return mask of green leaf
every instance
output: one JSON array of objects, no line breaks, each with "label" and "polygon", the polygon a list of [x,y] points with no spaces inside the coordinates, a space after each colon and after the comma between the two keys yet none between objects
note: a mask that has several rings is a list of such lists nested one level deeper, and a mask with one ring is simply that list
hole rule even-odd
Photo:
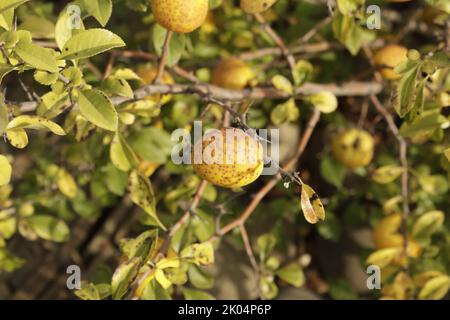
[{"label": "green leaf", "polygon": [[12,8],[15,8],[29,1],[30,0],[2,0],[0,3],[0,13],[4,13],[3,12]]},{"label": "green leaf", "polygon": [[95,284],[91,283],[83,282],[81,282],[81,287],[80,289],[75,291],[74,294],[78,297],[83,300],[100,300],[100,294]]},{"label": "green leaf", "polygon": [[0,137],[4,133],[6,128],[9,121],[9,115],[7,107],[5,103],[3,94],[1,92],[0,94]]},{"label": "green leaf", "polygon": [[413,226],[412,231],[412,235],[415,239],[420,238],[431,236],[435,232],[443,225],[445,217],[444,213],[441,211],[436,210],[430,211],[425,213],[419,217]]},{"label": "green leaf", "polygon": [[105,94],[98,90],[92,89],[87,89],[79,92],[78,100],[78,104],[80,109],[81,114],[90,122],[99,127],[106,130],[113,131],[117,131],[118,123],[118,115],[111,101],[107,98]]},{"label": "green leaf", "polygon": [[156,201],[152,186],[151,185],[149,179],[141,175],[135,170],[131,172],[129,179],[130,197],[133,203],[134,203],[140,207],[150,216],[155,220],[161,228],[165,230],[165,228],[157,216],[156,211]]},{"label": "green leaf", "polygon": [[21,115],[13,119],[8,125],[6,129],[8,130],[17,129],[31,129],[40,130],[44,129],[48,130],[57,135],[62,136],[66,134],[63,128],[62,129],[59,125],[52,121],[38,116]]},{"label": "green leaf", "polygon": [[333,157],[327,156],[323,156],[320,165],[320,173],[324,180],[338,188],[341,187],[343,182],[346,175],[346,169],[336,161],[335,161]]},{"label": "green leaf", "polygon": [[76,197],[78,189],[76,182],[72,175],[64,169],[60,168],[58,172],[57,178],[57,182],[58,188],[65,196],[72,199]]},{"label": "green leaf", "polygon": [[419,67],[415,67],[403,74],[401,79],[399,81],[397,87],[397,95],[395,107],[398,115],[403,118],[413,107],[416,79],[419,71]]},{"label": "green leaf", "polygon": [[145,261],[147,261],[148,257],[151,257],[156,249],[156,245],[158,242],[158,231],[156,228],[155,230],[151,230],[144,232],[134,239],[122,239],[120,244],[121,250],[126,256],[130,259],[137,257],[141,257]]},{"label": "green leaf", "polygon": [[40,46],[32,43],[27,43],[19,42],[19,44],[15,47],[14,51],[24,62],[37,69],[46,71],[51,72],[57,72],[59,71],[56,59],[52,52],[53,50],[46,48]]},{"label": "green leaf", "polygon": [[[184,34],[177,33],[173,33],[169,46],[168,50],[167,61],[167,66],[173,66],[178,63],[184,51],[186,43],[186,38]],[[161,55],[167,32],[167,30],[158,24],[155,24],[152,34],[153,46],[158,55]]]},{"label": "green leaf", "polygon": [[58,73],[50,73],[46,71],[37,70],[34,74],[34,79],[38,82],[43,85],[47,85],[48,86],[54,84],[58,79]]},{"label": "green leaf", "polygon": [[181,251],[180,257],[188,261],[197,265],[201,265],[205,266],[214,263],[214,249],[212,243],[210,241],[196,244],[192,244],[188,246]]},{"label": "green leaf", "polygon": [[14,21],[14,8],[13,8],[6,10],[1,13],[0,14],[0,27],[2,27],[6,30],[8,30],[8,31],[12,29]]},{"label": "green leaf", "polygon": [[276,275],[286,282],[294,286],[295,287],[301,287],[305,282],[305,276],[301,267],[296,263],[292,263],[276,271]]},{"label": "green leaf", "polygon": [[428,79],[428,77],[426,77],[420,81],[418,86],[417,87],[415,96],[415,100],[413,106],[411,110],[412,114],[412,118],[416,117],[422,114],[424,109],[425,102],[425,98],[424,91],[425,85]]},{"label": "green leaf", "polygon": [[372,179],[376,182],[382,184],[386,184],[392,182],[398,178],[404,171],[404,168],[400,166],[396,165],[386,165],[375,170],[375,171],[372,176]]},{"label": "green leaf", "polygon": [[44,39],[53,39],[55,34],[55,26],[52,22],[45,18],[37,16],[26,16],[19,27],[20,30],[26,30],[31,33],[33,38]]},{"label": "green leaf", "polygon": [[185,288],[183,288],[183,294],[185,299],[188,300],[215,300],[215,298],[211,295],[208,293],[202,291]]},{"label": "green leaf", "polygon": [[122,298],[127,292],[131,283],[137,274],[142,260],[140,257],[135,257],[135,258],[128,260],[121,264],[119,266],[115,271],[113,275],[111,284],[112,296],[113,300],[118,300]]},{"label": "green leaf", "polygon": [[259,256],[261,261],[265,261],[271,253],[273,250],[275,246],[277,241],[274,235],[269,233],[262,235],[258,237],[257,242],[257,247]]},{"label": "green leaf", "polygon": [[111,95],[124,96],[122,97],[133,98],[134,94],[132,89],[128,82],[125,79],[121,78],[117,78],[113,76],[111,76],[102,83],[100,89],[105,92]]},{"label": "green leaf", "polygon": [[5,249],[1,248],[0,249],[0,270],[3,270],[7,272],[11,272],[21,267],[25,262],[25,260],[20,258],[13,255]]},{"label": "green leaf", "polygon": [[84,6],[87,12],[91,15],[104,27],[107,23],[111,16],[112,12],[112,1],[110,0],[84,0]]},{"label": "green leaf", "polygon": [[275,75],[271,80],[275,88],[284,92],[289,95],[292,95],[294,91],[292,83],[285,77],[281,75]]},{"label": "green leaf", "polygon": [[1,155],[0,156],[0,186],[3,186],[9,184],[11,178],[12,168],[8,160],[5,156]]},{"label": "green leaf", "polygon": [[128,139],[129,144],[138,155],[145,160],[151,163],[156,164],[161,164],[166,163],[168,157],[171,153],[174,142],[171,139],[169,134],[165,131],[161,129],[153,127],[147,127],[140,130],[130,135]]},{"label": "green leaf", "polygon": [[4,77],[12,71],[16,69],[17,68],[9,65],[3,64],[0,63],[0,84],[1,84]]},{"label": "green leaf", "polygon": [[445,117],[440,114],[440,110],[432,110],[428,111],[425,111],[420,117],[416,117],[413,121],[409,122],[404,121],[400,129],[400,134],[403,136],[408,138],[416,136],[424,136],[430,134],[440,127],[444,123],[447,121]]},{"label": "green leaf", "polygon": [[[77,12],[70,11],[67,6],[60,14],[56,23],[55,30],[55,38],[58,48],[62,49],[67,41],[73,36],[81,31],[85,29],[82,19],[77,16]],[[74,28],[75,26],[79,29]]]},{"label": "green leaf", "polygon": [[305,98],[305,100],[309,102],[313,105],[323,113],[331,113],[335,111],[337,109],[338,105],[338,101],[336,97],[333,93],[325,91],[310,96]]},{"label": "green leaf", "polygon": [[290,99],[284,103],[278,105],[272,110],[271,115],[271,121],[276,125],[280,125],[286,122],[290,122],[295,121],[299,118],[300,114],[299,108],[297,106],[295,102],[295,99],[292,98]]},{"label": "green leaf", "polygon": [[116,167],[120,170],[127,172],[136,165],[138,161],[136,155],[128,144],[124,139],[120,133],[116,133],[111,144],[110,152],[110,156],[111,160],[115,167]]},{"label": "green leaf", "polygon": [[56,242],[66,242],[69,238],[70,232],[69,228],[66,223],[62,220],[48,215],[34,215],[26,218],[30,226],[37,235],[41,238],[46,240],[50,240]]},{"label": "green leaf", "polygon": [[200,289],[211,289],[214,285],[214,279],[212,275],[202,268],[192,264],[191,266],[190,264],[188,271],[189,279],[192,285],[197,288]]},{"label": "green leaf", "polygon": [[60,59],[85,59],[114,48],[126,46],[121,38],[115,34],[105,29],[90,29],[88,30],[83,30],[72,36],[64,45]]}]

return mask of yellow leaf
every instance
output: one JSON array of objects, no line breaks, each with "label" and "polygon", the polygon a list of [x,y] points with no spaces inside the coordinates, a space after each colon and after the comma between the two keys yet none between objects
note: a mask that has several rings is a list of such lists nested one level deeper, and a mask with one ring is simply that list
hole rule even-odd
[{"label": "yellow leaf", "polygon": [[396,165],[387,165],[379,168],[373,173],[372,178],[375,182],[382,184],[386,184],[392,182],[398,178],[404,171],[404,168]]},{"label": "yellow leaf", "polygon": [[338,105],[338,101],[336,97],[333,93],[326,91],[313,95],[312,95],[306,98],[306,100],[312,104],[323,113],[331,113],[333,112],[337,109]]},{"label": "yellow leaf", "polygon": [[63,194],[69,198],[73,198],[76,196],[77,192],[77,186],[76,182],[72,176],[65,169],[61,168],[58,170],[57,183],[59,189]]},{"label": "yellow leaf", "polygon": [[275,75],[272,79],[272,82],[273,84],[277,89],[282,91],[290,95],[294,94],[293,93],[293,86],[291,82],[286,78],[283,76],[279,75]]},{"label": "yellow leaf", "polygon": [[180,264],[180,260],[177,258],[165,258],[161,260],[156,265],[158,269],[175,268],[179,268]]},{"label": "yellow leaf", "polygon": [[431,235],[433,233],[441,227],[444,221],[445,217],[444,213],[442,211],[434,210],[421,215],[415,223],[412,229],[412,236],[416,238],[418,237]]},{"label": "yellow leaf", "polygon": [[450,287],[450,278],[446,275],[438,276],[427,281],[424,286],[419,293],[418,298],[422,300],[439,300],[443,298],[447,293]]},{"label": "yellow leaf", "polygon": [[182,250],[181,254],[181,258],[189,261],[197,265],[208,265],[214,263],[214,251],[213,246],[211,242],[203,242],[205,243],[194,244],[190,245]]},{"label": "yellow leaf", "polygon": [[0,156],[0,186],[3,186],[9,184],[11,178],[12,168],[8,160],[5,156],[1,155]]},{"label": "yellow leaf", "polygon": [[6,131],[6,136],[11,145],[15,147],[16,148],[21,149],[25,148],[28,144],[28,138],[27,134],[24,129],[11,129]]},{"label": "yellow leaf", "polygon": [[137,158],[133,151],[126,142],[120,134],[121,133],[116,133],[112,141],[110,149],[110,157],[112,162],[119,170],[127,172],[137,163]]},{"label": "yellow leaf", "polygon": [[388,248],[384,249],[378,250],[374,252],[367,258],[366,263],[368,265],[376,265],[381,268],[383,268],[390,264],[395,259],[401,254],[402,250],[401,248]]},{"label": "yellow leaf", "polygon": [[444,153],[444,154],[449,162],[450,162],[450,148],[449,148],[445,150]]},{"label": "yellow leaf", "polygon": [[152,187],[149,180],[145,177],[140,174],[135,170],[130,173],[129,181],[130,197],[133,203],[134,203],[140,207],[150,216],[156,221],[161,228],[165,230],[164,226],[159,219],[156,213],[156,201]]},{"label": "yellow leaf", "polygon": [[7,131],[11,129],[34,129],[38,130],[42,129],[46,129],[52,132],[57,135],[65,135],[65,132],[59,125],[52,121],[42,117],[36,116],[22,115],[13,119],[8,125],[6,129]]},{"label": "yellow leaf", "polygon": [[172,284],[166,276],[163,270],[157,269],[155,272],[155,277],[159,284],[165,289],[169,288]]},{"label": "yellow leaf", "polygon": [[322,203],[320,199],[317,194],[309,185],[303,184],[301,194],[301,207],[304,214],[305,218],[309,223],[314,224],[321,220],[325,220],[325,211]]}]

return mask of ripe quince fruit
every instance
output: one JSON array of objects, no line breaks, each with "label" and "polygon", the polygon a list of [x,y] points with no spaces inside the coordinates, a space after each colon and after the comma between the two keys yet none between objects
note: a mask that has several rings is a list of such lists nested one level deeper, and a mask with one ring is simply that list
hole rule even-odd
[{"label": "ripe quince fruit", "polygon": [[189,33],[200,27],[207,17],[209,6],[209,0],[152,0],[152,10],[156,21],[165,28],[174,32],[181,33]]},{"label": "ripe quince fruit", "polygon": [[255,75],[251,69],[246,63],[241,60],[234,58],[228,58],[219,63],[213,71],[212,78],[212,82],[214,85],[230,89],[241,90],[248,86],[250,82],[254,79]]},{"label": "ripe quince fruit", "polygon": [[369,164],[373,158],[374,148],[374,139],[368,132],[357,129],[350,129],[337,134],[332,140],[332,152],[335,159],[347,168],[352,170]]},{"label": "ripe quince fruit", "polygon": [[263,146],[257,139],[241,129],[233,128],[222,128],[224,129],[211,131],[205,134],[202,140],[195,143],[193,150],[193,168],[197,175],[215,185],[227,188],[239,188],[254,182],[262,173],[264,165]]},{"label": "ripe quince fruit", "polygon": [[393,44],[385,47],[377,51],[374,55],[374,59],[375,65],[381,68],[380,72],[383,77],[388,80],[397,80],[401,78],[401,75],[395,72],[394,68],[401,63],[408,61],[408,49],[402,46]]}]

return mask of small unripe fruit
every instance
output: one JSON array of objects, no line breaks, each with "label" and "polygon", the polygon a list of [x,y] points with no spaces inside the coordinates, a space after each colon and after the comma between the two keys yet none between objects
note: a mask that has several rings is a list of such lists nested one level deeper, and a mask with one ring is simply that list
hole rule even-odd
[{"label": "small unripe fruit", "polygon": [[368,132],[356,129],[350,129],[336,135],[332,140],[332,152],[335,159],[348,169],[356,169],[356,168],[368,165],[371,161],[373,157],[374,147],[374,139]]},{"label": "small unripe fruit", "polygon": [[179,33],[189,33],[200,27],[205,20],[208,12],[209,0],[152,0],[152,8],[153,14],[157,22],[166,29]]},{"label": "small unripe fruit", "polygon": [[[137,74],[147,85],[152,83],[156,77],[157,73],[157,69],[149,66],[145,66],[138,69]],[[146,99],[159,103],[162,105],[168,103],[171,99],[171,95],[162,95],[157,94],[155,95],[147,96]],[[164,72],[161,79],[161,83],[166,84],[174,84],[175,82],[171,75],[167,72]]]},{"label": "small unripe fruit", "polygon": [[228,58],[219,63],[213,71],[212,78],[212,82],[214,85],[230,89],[241,90],[245,88],[253,80],[255,76],[253,72],[247,64],[240,60],[235,58]]},{"label": "small unripe fruit", "polygon": [[394,68],[401,63],[406,62],[408,58],[408,49],[402,46],[396,45],[389,45],[377,51],[374,56],[374,61],[377,67],[381,67],[380,72],[383,77],[388,80],[397,80],[401,78],[401,75],[395,72]]},{"label": "small unripe fruit", "polygon": [[241,0],[240,5],[243,11],[250,14],[260,13],[265,11],[271,7],[277,0]]},{"label": "small unripe fruit", "polygon": [[193,167],[195,172],[202,178],[215,185],[227,188],[236,188],[245,186],[255,181],[261,175],[264,166],[263,147],[258,140],[241,129],[233,128],[222,128],[224,129],[210,131],[199,141],[194,145],[193,152]]}]

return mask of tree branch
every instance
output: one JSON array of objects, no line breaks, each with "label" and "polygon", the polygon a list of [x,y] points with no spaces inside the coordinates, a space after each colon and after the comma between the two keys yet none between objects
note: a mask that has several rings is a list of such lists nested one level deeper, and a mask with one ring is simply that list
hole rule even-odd
[{"label": "tree branch", "polygon": [[[265,88],[261,87],[245,89],[240,91],[222,88],[209,84],[195,83],[197,84],[151,84],[136,90],[132,99],[124,97],[114,97],[111,99],[114,105],[119,105],[123,103],[130,102],[144,98],[150,95],[165,94],[195,94],[207,100],[218,100],[232,102],[238,102],[247,99],[254,101],[268,99],[277,100],[290,98],[290,95],[274,88],[269,87]],[[294,96],[297,98],[303,95],[312,95],[324,91],[328,91],[338,96],[366,96],[379,93],[382,89],[382,85],[375,82],[359,82],[353,81],[341,85],[331,84],[326,84],[308,83],[296,89]],[[22,112],[29,112],[34,111],[37,107],[37,103],[33,102],[18,102],[8,101],[9,104],[20,106]]]}]

